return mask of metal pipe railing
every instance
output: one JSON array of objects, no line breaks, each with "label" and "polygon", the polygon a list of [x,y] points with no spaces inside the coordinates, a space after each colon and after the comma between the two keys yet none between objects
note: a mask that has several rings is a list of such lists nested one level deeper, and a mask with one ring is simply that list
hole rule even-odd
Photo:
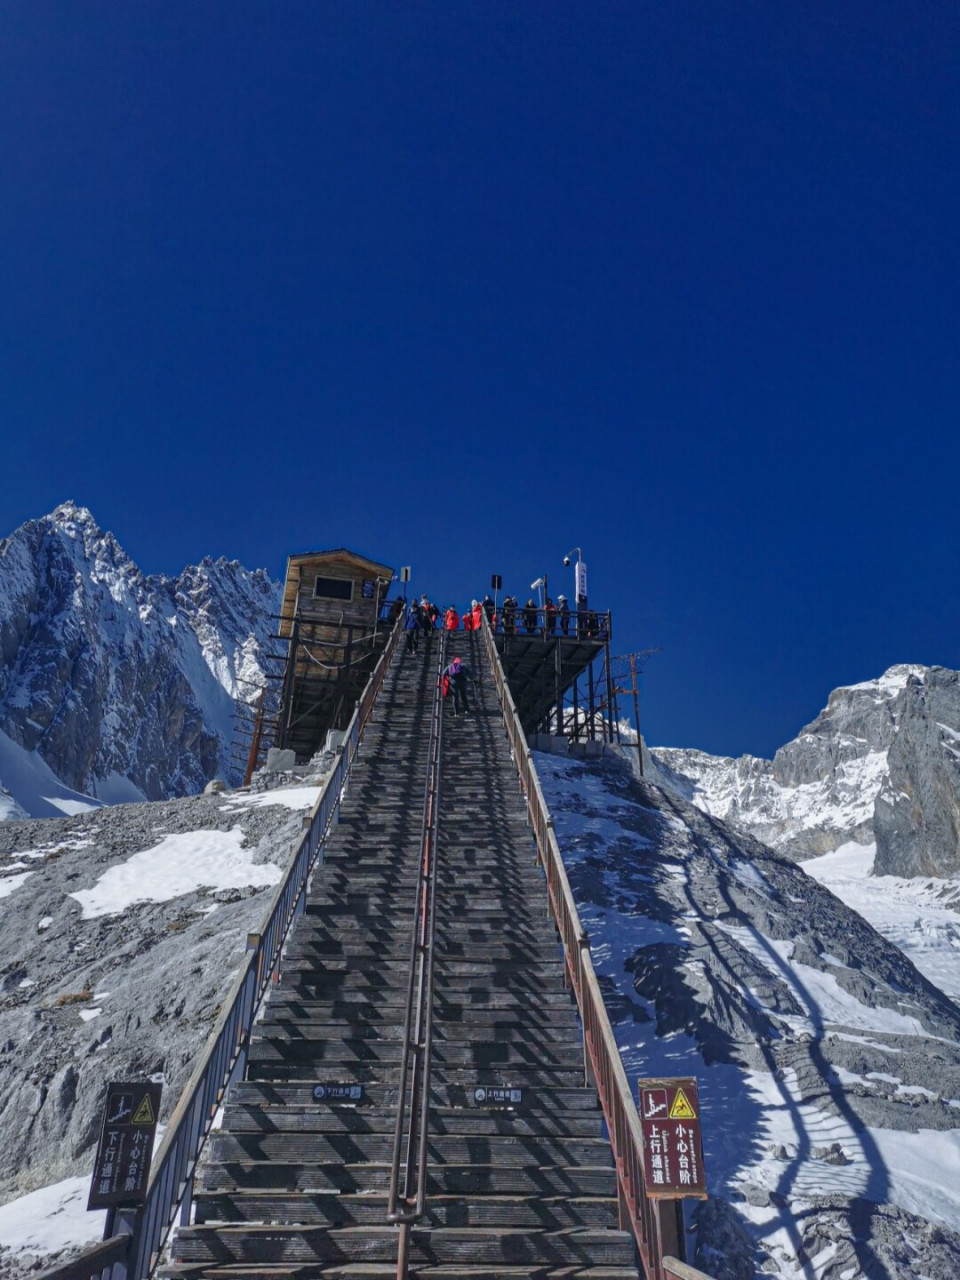
[{"label": "metal pipe railing", "polygon": [[[152,1161],[145,1202],[140,1210],[119,1210],[108,1218],[109,1238],[70,1263],[44,1273],[43,1280],[143,1280],[156,1267],[179,1209],[182,1223],[189,1221],[193,1181],[200,1154],[228,1085],[244,1071],[252,1024],[279,964],[288,929],[305,904],[308,881],[340,805],[349,774],[366,726],[402,633],[402,620],[398,620],[355,708],[334,769],[323,786],[287,872],[275,892],[259,933],[249,935],[246,957],[222,1005],[222,1013],[171,1116],[162,1143]],[[115,1242],[121,1256],[111,1255],[110,1265],[101,1261],[105,1245]]]},{"label": "metal pipe railing", "polygon": [[419,854],[415,917],[413,927],[399,1079],[398,1101],[391,1162],[387,1219],[399,1225],[397,1278],[403,1280],[407,1273],[409,1226],[424,1214],[426,1197],[430,1080],[433,1028],[433,985],[435,950],[437,860],[443,727],[442,673],[445,665],[446,639],[443,635],[438,646],[437,673],[432,708]]},{"label": "metal pipe railing", "polygon": [[[665,1259],[680,1252],[684,1244],[677,1201],[654,1200],[646,1195],[643,1174],[643,1142],[641,1125],[592,962],[589,938],[582,926],[556,838],[553,823],[498,655],[487,619],[481,626],[512,752],[546,880],[551,910],[563,944],[566,970],[578,1007],[583,1027],[586,1062],[597,1088],[612,1146],[617,1175],[621,1212],[635,1237],[647,1280],[665,1280],[667,1274]],[[681,1273],[675,1273],[679,1280],[690,1280]]]},{"label": "metal pipe railing", "polygon": [[577,638],[610,640],[612,623],[610,611],[585,610],[573,611],[563,614],[558,611],[535,607],[519,606],[514,610],[507,610],[501,605],[500,612],[495,615],[495,630],[497,634],[524,636],[542,636],[573,639]]},{"label": "metal pipe railing", "polygon": [[670,1256],[666,1256],[663,1260],[663,1271],[665,1280],[712,1280],[704,1272],[688,1264]]}]

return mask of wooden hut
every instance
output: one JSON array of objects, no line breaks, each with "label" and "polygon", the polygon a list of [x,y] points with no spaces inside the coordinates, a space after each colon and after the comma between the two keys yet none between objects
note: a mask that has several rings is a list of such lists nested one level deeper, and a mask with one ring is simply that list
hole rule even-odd
[{"label": "wooden hut", "polygon": [[299,554],[288,557],[278,636],[287,641],[287,660],[283,682],[276,745],[294,750],[299,763],[306,762],[323,743],[328,730],[346,728],[356,702],[385,644],[390,625],[384,608],[394,573],[390,567],[344,548]]}]

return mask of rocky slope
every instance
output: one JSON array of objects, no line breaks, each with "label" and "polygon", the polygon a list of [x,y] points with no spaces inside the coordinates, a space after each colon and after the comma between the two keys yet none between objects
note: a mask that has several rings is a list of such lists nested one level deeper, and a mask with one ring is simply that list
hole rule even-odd
[{"label": "rocky slope", "polygon": [[243,956],[247,931],[260,927],[270,896],[301,834],[303,808],[314,802],[319,790],[314,786],[253,796],[215,795],[149,804],[111,806],[70,818],[0,823],[0,1183],[0,1201],[72,1175],[89,1175],[106,1081],[122,1079],[163,1078],[162,1122],[170,1114],[214,1023],[222,999]]},{"label": "rocky slope", "polygon": [[[27,522],[0,544],[0,757],[25,777],[39,757],[67,789],[109,801],[167,798],[199,792],[210,778],[228,774],[234,702],[241,678],[256,678],[278,599],[278,588],[264,571],[249,572],[236,562],[205,560],[174,578],[145,577],[110,534],[101,530],[88,510],[66,502],[45,518]],[[22,806],[37,817],[72,811],[48,800],[49,787],[39,786],[26,798],[0,770],[0,779]]]},{"label": "rocky slope", "polygon": [[699,1265],[718,1280],[750,1280],[758,1274],[790,1280],[954,1280],[960,1273],[960,1193],[955,1174],[960,1152],[960,1009],[867,922],[788,859],[656,785],[637,782],[610,761],[580,762],[538,755],[537,766],[629,1078],[692,1075],[698,1077],[710,1201],[700,1212],[694,1241]]},{"label": "rocky slope", "polygon": [[891,668],[881,678],[833,691],[826,708],[770,761],[746,756],[735,761],[689,750],[658,748],[651,750],[649,776],[710,814],[746,831],[789,857],[801,860],[829,852],[848,842],[876,846],[878,873],[903,876],[920,874],[950,876],[960,873],[960,674],[938,667],[902,665]]}]

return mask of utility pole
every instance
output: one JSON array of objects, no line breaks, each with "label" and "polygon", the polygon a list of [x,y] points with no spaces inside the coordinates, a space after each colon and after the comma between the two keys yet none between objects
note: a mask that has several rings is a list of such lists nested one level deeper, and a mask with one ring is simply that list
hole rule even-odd
[{"label": "utility pole", "polygon": [[639,774],[643,777],[642,745],[640,731],[638,676],[643,674],[644,669],[643,664],[648,657],[662,651],[660,646],[616,657],[612,661],[623,666],[614,675],[615,682],[626,679],[629,673],[630,685],[622,686],[618,683],[614,684],[614,694],[632,694],[635,716],[635,725],[637,736],[637,743]]}]

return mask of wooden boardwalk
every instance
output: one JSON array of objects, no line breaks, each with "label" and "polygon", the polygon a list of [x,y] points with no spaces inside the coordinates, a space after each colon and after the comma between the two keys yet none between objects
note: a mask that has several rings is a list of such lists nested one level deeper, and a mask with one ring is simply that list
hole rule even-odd
[{"label": "wooden boardwalk", "polygon": [[[255,1028],[246,1079],[230,1090],[221,1129],[212,1134],[197,1180],[194,1224],[177,1230],[170,1277],[395,1277],[398,1231],[386,1218],[420,837],[434,663],[422,654],[396,656],[366,735],[323,866],[315,873],[307,910],[296,923],[286,949],[282,975]],[[546,1280],[635,1280],[638,1274],[633,1237],[619,1229],[615,1177],[595,1092],[583,1086],[583,1052],[577,1013],[563,982],[562,957],[479,636],[458,634],[450,640],[482,680],[473,715],[456,718],[445,708],[439,840],[433,1043],[425,1214],[410,1232],[409,1274],[428,1280],[539,1277]],[[334,1101],[317,1096],[317,1086],[352,1085],[360,1097]],[[512,1107],[490,1106],[482,1090],[520,1090]]]}]

